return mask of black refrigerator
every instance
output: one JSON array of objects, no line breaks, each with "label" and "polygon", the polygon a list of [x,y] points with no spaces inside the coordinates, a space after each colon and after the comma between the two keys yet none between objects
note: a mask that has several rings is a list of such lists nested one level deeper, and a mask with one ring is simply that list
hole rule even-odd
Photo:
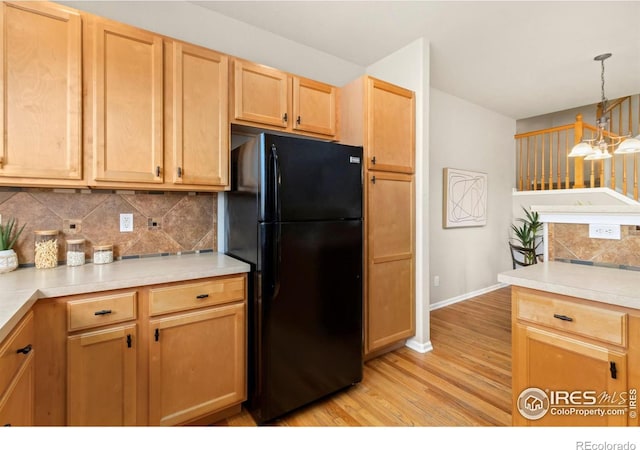
[{"label": "black refrigerator", "polygon": [[231,191],[226,194],[226,253],[250,264],[248,318],[248,399],[246,406],[258,424],[266,424],[296,409],[361,381],[363,368],[362,291],[363,244],[362,239],[362,148],[301,138],[261,133],[231,151]]}]

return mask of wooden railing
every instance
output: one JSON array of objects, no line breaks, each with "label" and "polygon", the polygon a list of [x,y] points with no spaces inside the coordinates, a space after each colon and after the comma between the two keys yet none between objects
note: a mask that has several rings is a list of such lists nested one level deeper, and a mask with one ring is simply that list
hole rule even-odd
[{"label": "wooden railing", "polygon": [[[515,135],[516,143],[517,189],[521,191],[564,189],[590,187],[609,187],[638,201],[638,154],[614,155],[611,159],[586,161],[582,158],[569,158],[569,153],[574,145],[585,139],[594,139],[599,131],[596,126],[583,122],[582,114],[578,114],[574,123]],[[616,136],[633,135],[638,134],[638,122],[634,120],[634,99],[638,104],[636,117],[640,117],[640,96],[622,98],[611,102],[605,112],[597,110],[597,117],[604,113],[609,116],[610,128],[606,135]]]}]

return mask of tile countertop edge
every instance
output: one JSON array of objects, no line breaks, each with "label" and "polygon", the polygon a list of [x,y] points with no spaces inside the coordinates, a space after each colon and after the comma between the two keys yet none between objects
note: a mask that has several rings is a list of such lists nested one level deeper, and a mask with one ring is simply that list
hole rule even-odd
[{"label": "tile countertop edge", "polygon": [[635,271],[561,262],[546,262],[498,274],[498,281],[518,286],[610,304],[629,308],[640,309],[640,272]]},{"label": "tile countertop edge", "polygon": [[230,275],[249,272],[250,265],[225,255],[215,253],[210,253],[167,256],[116,261],[110,264],[102,265],[87,264],[83,266],[73,267],[60,266],[54,269],[39,270],[34,268],[20,269],[0,276],[0,342],[4,339],[38,299],[73,295],[190,280],[209,277]]}]

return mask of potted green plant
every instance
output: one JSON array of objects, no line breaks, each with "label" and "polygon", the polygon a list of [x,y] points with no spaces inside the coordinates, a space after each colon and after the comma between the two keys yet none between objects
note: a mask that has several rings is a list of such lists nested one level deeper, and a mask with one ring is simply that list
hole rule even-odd
[{"label": "potted green plant", "polygon": [[[529,265],[537,262],[537,251],[538,247],[542,241],[540,234],[543,225],[540,221],[538,212],[528,210],[523,207],[525,218],[519,218],[516,220],[522,224],[512,224],[511,228],[513,232],[516,245],[512,245],[512,258],[514,249],[523,256],[523,260],[519,265]],[[514,267],[516,262],[514,259]]]},{"label": "potted green plant", "polygon": [[0,224],[0,273],[5,273],[15,270],[18,266],[18,261],[17,256],[13,248],[14,245],[24,229],[25,225],[24,223],[18,230],[16,221],[14,218],[10,218],[5,224]]}]

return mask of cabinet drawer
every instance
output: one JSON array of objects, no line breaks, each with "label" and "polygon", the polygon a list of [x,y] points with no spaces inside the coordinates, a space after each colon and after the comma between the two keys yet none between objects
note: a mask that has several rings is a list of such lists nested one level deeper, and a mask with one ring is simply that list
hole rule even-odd
[{"label": "cabinet drawer", "polygon": [[117,323],[136,319],[136,304],[137,292],[127,292],[125,293],[117,294],[72,301],[67,302],[68,322],[68,331],[73,331]]},{"label": "cabinet drawer", "polygon": [[27,357],[31,350],[31,346],[34,342],[34,329],[33,312],[29,312],[18,324],[5,340],[0,345],[0,399],[11,381],[22,365],[27,361]]},{"label": "cabinet drawer", "polygon": [[627,322],[627,314],[623,312],[577,303],[547,295],[528,292],[519,291],[516,298],[517,318],[549,327],[619,346],[626,346]]},{"label": "cabinet drawer", "polygon": [[235,301],[242,300],[245,298],[245,285],[244,276],[237,277],[223,278],[156,288],[151,289],[149,295],[149,311],[150,315],[158,315],[183,310],[192,309]]}]

